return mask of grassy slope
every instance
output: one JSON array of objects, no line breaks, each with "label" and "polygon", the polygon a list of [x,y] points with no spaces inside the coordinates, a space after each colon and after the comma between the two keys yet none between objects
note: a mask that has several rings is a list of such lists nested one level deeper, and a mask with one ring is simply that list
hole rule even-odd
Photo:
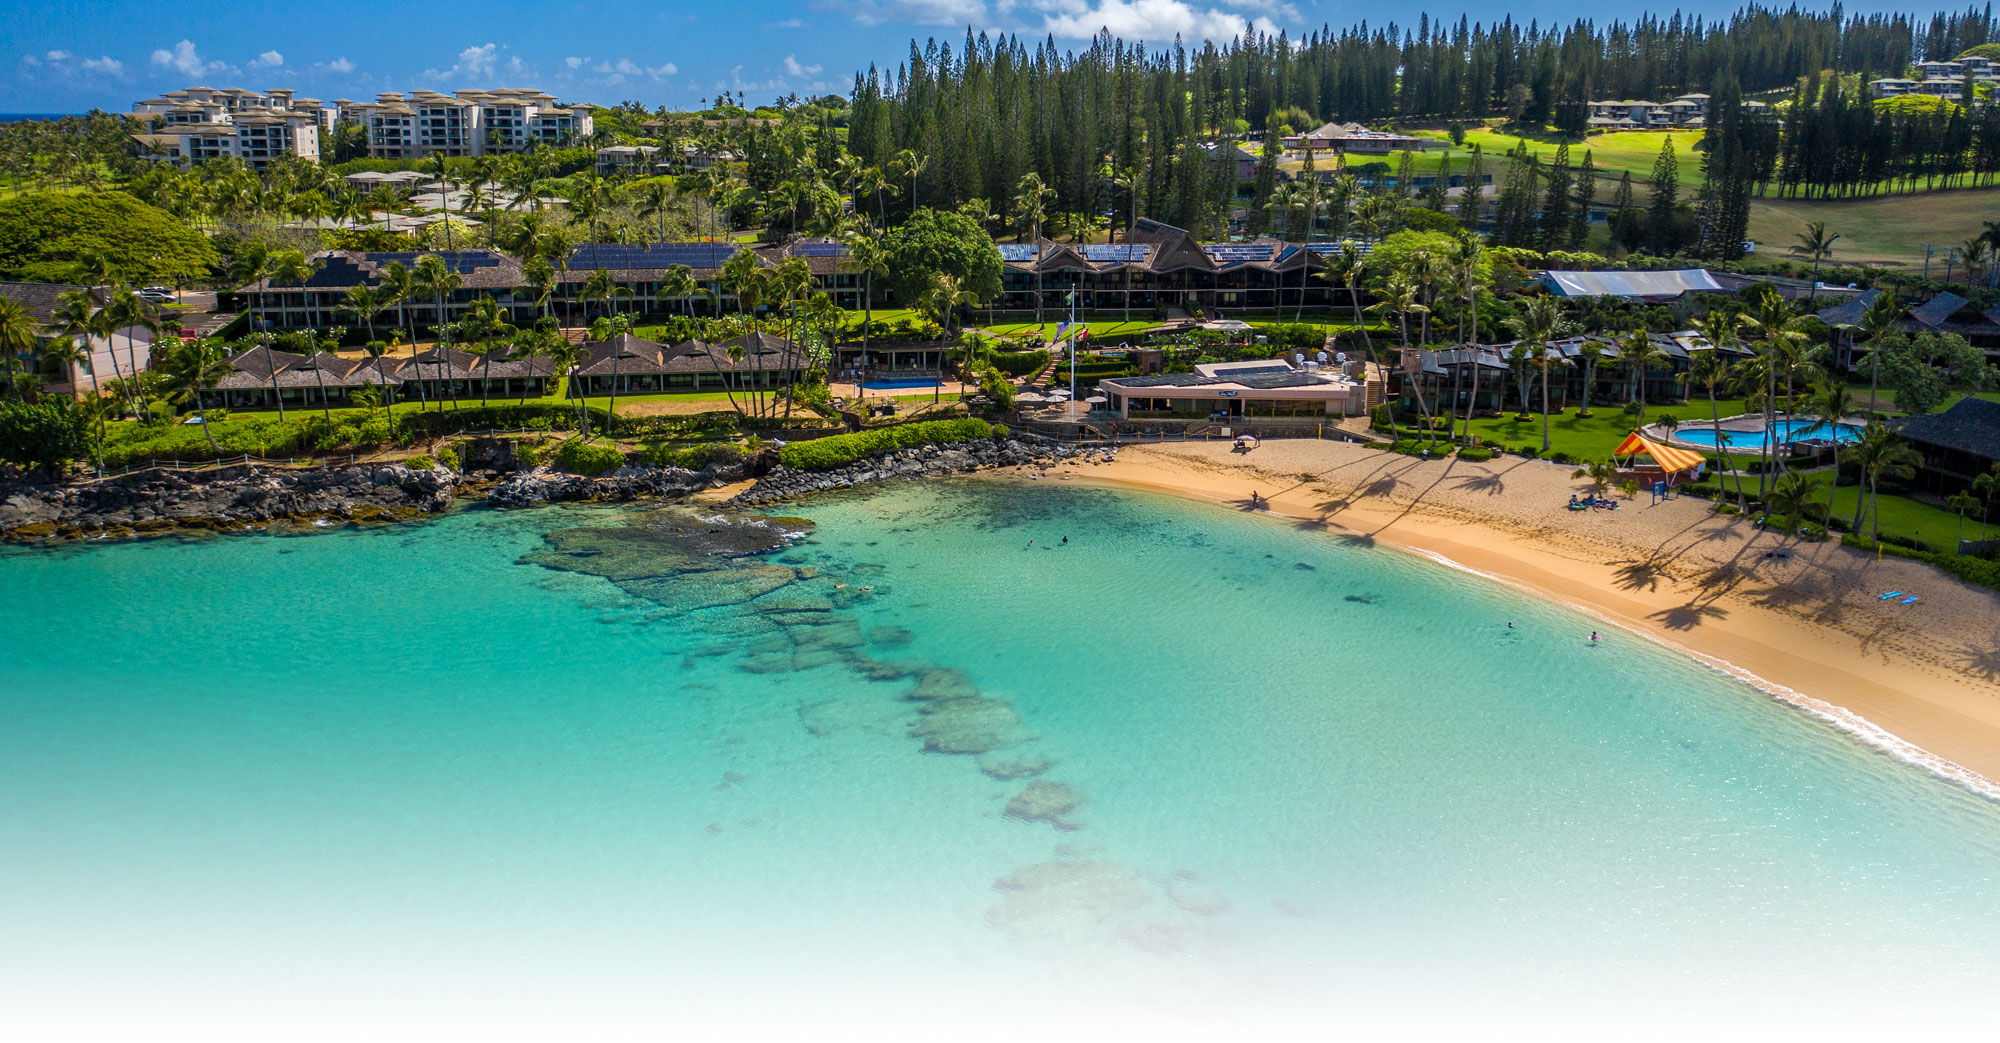
[{"label": "grassy slope", "polygon": [[1773,198],[1752,200],[1750,234],[1766,249],[1781,253],[1812,220],[1826,221],[1829,230],[1843,236],[1835,246],[1834,261],[1921,265],[1926,241],[1933,244],[1939,257],[1952,246],[1978,233],[1982,221],[2000,218],[2000,188],[1950,190],[1916,195],[1893,195],[1853,201],[1815,201]]}]

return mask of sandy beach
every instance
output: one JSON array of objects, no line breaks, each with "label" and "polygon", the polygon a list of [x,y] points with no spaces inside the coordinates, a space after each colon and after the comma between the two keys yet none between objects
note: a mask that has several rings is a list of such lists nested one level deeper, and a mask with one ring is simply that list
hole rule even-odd
[{"label": "sandy beach", "polygon": [[[1569,477],[1574,468],[1511,457],[1484,463],[1422,461],[1346,442],[1277,439],[1244,454],[1224,442],[1125,446],[1114,463],[1060,467],[1050,478],[1189,496],[1249,509],[1252,492],[1272,517],[1325,527],[1331,538],[1373,542],[1418,552],[1568,604],[1617,627],[1654,639],[1744,677],[1882,748],[2000,797],[2000,686],[2000,594],[1969,587],[1919,562],[1860,553],[1831,542],[1803,542],[1755,528],[1746,520],[1713,514],[1710,501],[1674,498],[1652,506],[1644,493],[1616,511],[1569,512],[1566,501],[1589,486]],[[1921,597],[1909,606],[1875,596],[1892,589]]]}]

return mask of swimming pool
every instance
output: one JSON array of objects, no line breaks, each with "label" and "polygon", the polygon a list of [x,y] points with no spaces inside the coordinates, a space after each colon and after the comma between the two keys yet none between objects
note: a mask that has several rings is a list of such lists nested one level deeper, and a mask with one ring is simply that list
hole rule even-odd
[{"label": "swimming pool", "polygon": [[[1819,421],[1797,420],[1782,420],[1775,423],[1780,442],[1832,439],[1841,443],[1856,442],[1861,436],[1861,430],[1857,425],[1843,424],[1830,425]],[[1717,433],[1712,427],[1685,424],[1673,432],[1673,438],[1686,443],[1712,447],[1717,445]],[[1733,448],[1756,447],[1762,444],[1764,437],[1762,431],[1733,431],[1721,431],[1722,445]]]},{"label": "swimming pool", "polygon": [[927,389],[939,386],[939,381],[929,378],[918,378],[914,379],[900,379],[876,380],[864,382],[861,387],[868,390],[889,390],[919,388]]}]

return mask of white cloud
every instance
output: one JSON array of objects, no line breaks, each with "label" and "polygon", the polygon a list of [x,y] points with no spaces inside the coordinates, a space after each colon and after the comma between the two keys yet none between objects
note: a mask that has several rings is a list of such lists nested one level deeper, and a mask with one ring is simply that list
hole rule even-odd
[{"label": "white cloud", "polygon": [[565,65],[569,70],[591,73],[596,77],[592,82],[605,86],[617,86],[638,78],[645,78],[657,82],[663,82],[666,77],[678,74],[678,68],[671,62],[655,66],[646,66],[627,58],[593,61],[589,57],[572,57],[565,58]]},{"label": "white cloud", "polygon": [[29,69],[44,70],[42,76],[58,76],[68,80],[105,77],[122,78],[125,67],[121,61],[105,56],[92,59],[79,59],[74,53],[54,48],[41,55],[24,55],[20,60],[22,66]]},{"label": "white cloud", "polygon": [[580,69],[588,60],[587,58],[572,56],[565,59],[565,63],[566,67],[572,70]]},{"label": "white cloud", "polygon": [[784,29],[799,29],[805,27],[805,22],[801,19],[795,17],[781,21],[766,23],[765,28]]},{"label": "white cloud", "polygon": [[534,69],[518,55],[509,53],[504,46],[493,43],[469,46],[460,51],[454,64],[444,69],[427,68],[422,75],[425,79],[457,81],[456,86],[473,86],[493,82],[502,76],[513,77],[534,75]]},{"label": "white cloud", "polygon": [[275,68],[284,65],[284,59],[281,53],[275,50],[269,50],[261,53],[248,64],[253,68]]},{"label": "white cloud", "polygon": [[[1246,17],[1217,7],[1199,8],[1183,0],[1027,0],[1027,4],[1041,16],[1040,32],[1068,38],[1087,39],[1103,29],[1123,39],[1163,42],[1177,36],[1192,40],[1204,39],[1226,41],[1243,33]],[[1232,5],[1268,11],[1290,6],[1258,0],[1226,0]],[[1257,27],[1274,33],[1278,27],[1268,18],[1258,18]]]},{"label": "white cloud", "polygon": [[190,40],[182,39],[171,49],[157,49],[152,52],[150,62],[155,68],[176,70],[187,76],[196,76],[206,72],[224,71],[229,68],[225,62],[207,62],[200,57],[194,44]]},{"label": "white cloud", "polygon": [[787,55],[783,63],[788,75],[798,77],[812,77],[818,75],[824,67],[820,64],[804,65],[798,62],[795,55]]},{"label": "white cloud", "polygon": [[356,67],[352,61],[344,57],[340,57],[330,62],[317,63],[312,67],[316,71],[330,72],[343,75],[352,73]]}]

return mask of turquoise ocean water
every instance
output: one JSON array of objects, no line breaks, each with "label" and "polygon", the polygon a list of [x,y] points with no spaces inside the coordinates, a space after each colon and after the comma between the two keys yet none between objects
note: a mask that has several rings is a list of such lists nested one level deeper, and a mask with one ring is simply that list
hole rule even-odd
[{"label": "turquoise ocean water", "polygon": [[[1874,749],[1723,674],[1599,625],[1578,614],[1414,557],[1208,505],[1067,486],[958,481],[838,495],[787,508],[818,523],[809,538],[741,566],[804,577],[761,600],[699,608],[717,588],[689,577],[604,578],[527,561],[554,531],[622,525],[644,513],[608,508],[466,513],[399,529],[108,545],[0,553],[0,1012],[0,1020],[54,1023],[319,1017],[473,1022],[977,1018],[1068,1006],[1189,1016],[1877,1009],[1972,1010],[1991,996],[2000,955],[2000,806]],[[1036,821],[1007,814],[1032,781],[1060,784],[1077,806]],[[954,689],[953,713],[905,697],[930,677]],[[999,746],[985,755],[926,751],[925,725],[950,720],[942,746]]]}]

